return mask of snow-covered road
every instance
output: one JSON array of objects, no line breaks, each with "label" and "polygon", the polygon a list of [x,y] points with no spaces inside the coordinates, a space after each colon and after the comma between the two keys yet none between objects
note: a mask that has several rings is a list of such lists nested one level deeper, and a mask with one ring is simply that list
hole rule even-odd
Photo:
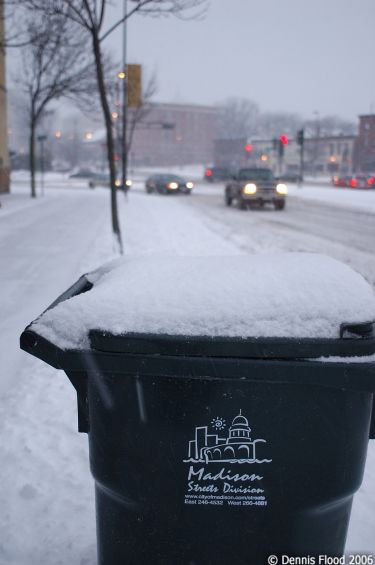
[{"label": "snow-covered road", "polygon": [[[0,565],[95,565],[95,517],[92,480],[89,475],[86,437],[76,432],[76,408],[74,391],[65,376],[19,350],[18,341],[21,330],[82,273],[113,257],[112,241],[109,228],[109,195],[106,189],[88,190],[83,182],[67,182],[50,177],[44,198],[31,203],[24,183],[15,184],[13,195],[3,197],[0,212],[1,315],[0,324],[0,404],[2,416],[0,426]],[[127,200],[119,195],[120,212],[127,253],[216,254],[268,253],[277,250],[320,251],[349,263],[375,286],[375,205],[374,193],[365,195],[367,200],[359,206],[332,202],[333,193],[314,193],[312,188],[303,194],[293,190],[285,212],[270,210],[245,212],[224,208],[222,186],[198,185],[192,197],[167,197],[145,194],[142,183],[136,183]],[[364,483],[355,500],[348,541],[348,550],[375,551],[375,446],[371,444]]]},{"label": "snow-covered road", "polygon": [[[300,251],[323,252],[347,263],[363,274],[371,284],[375,284],[375,267],[373,243],[375,239],[375,209],[363,210],[342,205],[340,193],[336,192],[336,205],[329,200],[325,201],[313,200],[314,188],[308,191],[309,199],[303,191],[294,190],[288,200],[287,207],[284,212],[275,211],[270,207],[254,211],[240,211],[235,208],[224,208],[223,203],[223,187],[216,187],[211,193],[208,186],[200,186],[189,204],[206,216],[204,220],[213,229],[220,232],[225,239],[232,242],[244,252],[265,252],[275,249]],[[359,196],[371,196],[375,205],[375,191],[370,194],[359,194]],[[332,192],[329,188],[325,191],[330,197]],[[322,189],[318,189],[318,199]]]}]

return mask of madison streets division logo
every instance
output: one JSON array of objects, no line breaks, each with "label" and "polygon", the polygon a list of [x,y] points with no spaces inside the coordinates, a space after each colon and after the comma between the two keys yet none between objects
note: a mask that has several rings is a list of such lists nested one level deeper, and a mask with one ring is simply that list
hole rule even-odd
[{"label": "madison streets division logo", "polygon": [[227,424],[223,418],[217,417],[211,421],[211,425],[218,434],[209,433],[208,426],[196,427],[194,440],[189,441],[188,454],[188,458],[184,460],[184,463],[229,463],[233,464],[238,463],[271,463],[272,459],[268,459],[264,457],[263,453],[266,440],[262,439],[252,439],[251,434],[251,429],[247,420],[240,409],[239,413],[233,420],[224,438],[224,430]]}]

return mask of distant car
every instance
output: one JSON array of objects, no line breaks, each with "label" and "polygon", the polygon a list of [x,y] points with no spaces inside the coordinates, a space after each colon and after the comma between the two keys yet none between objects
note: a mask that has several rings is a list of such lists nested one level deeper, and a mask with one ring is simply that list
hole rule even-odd
[{"label": "distant car", "polygon": [[[90,188],[94,188],[100,186],[110,187],[110,179],[108,174],[107,174],[95,173],[97,174],[92,174],[88,184]],[[129,178],[126,181],[126,189],[128,190],[132,186],[132,182]],[[122,188],[122,182],[120,179],[116,179],[115,183],[118,188]]]},{"label": "distant car", "polygon": [[297,183],[301,182],[301,176],[299,173],[295,172],[286,172],[286,173],[280,176],[279,179],[280,182],[284,182]]},{"label": "distant car", "polygon": [[362,174],[358,174],[351,178],[350,183],[350,187],[353,188],[364,189],[368,189],[375,188],[374,184],[375,182],[375,177],[372,175]]},{"label": "distant car", "polygon": [[228,167],[211,166],[206,168],[204,174],[204,178],[207,182],[211,182],[224,181],[231,179],[233,175],[233,170]]},{"label": "distant car", "polygon": [[368,189],[375,188],[375,175],[361,174],[355,174],[357,175],[337,176],[332,176],[332,185],[340,187],[346,187],[356,189]]},{"label": "distant car", "polygon": [[80,169],[80,170],[76,172],[69,175],[69,178],[80,178],[87,179],[92,177],[95,173],[92,171],[88,169]]},{"label": "distant car", "polygon": [[169,174],[156,174],[151,176],[146,180],[145,184],[145,188],[147,193],[151,193],[156,192],[160,194],[177,193],[191,194],[192,189],[194,185],[191,181],[187,181],[183,178],[179,176],[173,174]]},{"label": "distant car", "polygon": [[276,210],[281,210],[285,208],[287,194],[288,190],[286,185],[275,178],[271,169],[265,168],[243,168],[237,173],[236,178],[227,184],[225,190],[225,203],[229,207],[234,201],[238,208],[243,210],[248,208],[261,207],[267,203],[273,204]]},{"label": "distant car", "polygon": [[332,184],[335,186],[340,187],[344,187],[348,186],[348,183],[351,177],[345,176],[334,175],[331,180]]}]

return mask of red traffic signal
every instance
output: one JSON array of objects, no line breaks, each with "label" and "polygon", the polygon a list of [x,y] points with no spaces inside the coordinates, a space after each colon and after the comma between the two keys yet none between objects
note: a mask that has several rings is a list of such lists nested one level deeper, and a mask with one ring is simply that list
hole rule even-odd
[{"label": "red traffic signal", "polygon": [[251,144],[249,143],[247,143],[244,148],[246,152],[251,152],[253,148]]},{"label": "red traffic signal", "polygon": [[288,139],[287,135],[283,134],[279,137],[280,142],[284,145],[288,145],[289,142]]}]

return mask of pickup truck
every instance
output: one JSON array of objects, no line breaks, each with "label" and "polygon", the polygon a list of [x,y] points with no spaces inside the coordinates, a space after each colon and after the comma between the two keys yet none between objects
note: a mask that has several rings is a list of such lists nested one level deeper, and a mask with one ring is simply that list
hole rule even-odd
[{"label": "pickup truck", "polygon": [[234,201],[238,208],[242,210],[249,208],[262,207],[267,203],[273,204],[276,210],[281,210],[285,208],[286,200],[286,196],[288,192],[287,186],[275,178],[271,169],[265,168],[257,168],[253,167],[240,169],[230,182],[227,183],[225,190],[225,202],[227,206],[231,206]]}]

